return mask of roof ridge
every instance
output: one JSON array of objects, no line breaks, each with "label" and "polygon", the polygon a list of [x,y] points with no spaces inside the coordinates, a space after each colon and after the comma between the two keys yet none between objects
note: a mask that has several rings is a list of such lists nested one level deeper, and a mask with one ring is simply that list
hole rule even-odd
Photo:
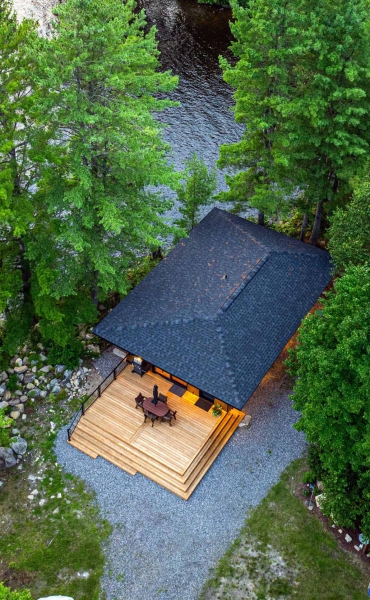
[{"label": "roof ridge", "polygon": [[[225,211],[226,217],[225,215],[225,219],[231,223],[231,224],[245,235],[251,240],[262,248],[266,253],[270,253],[270,248],[266,246],[252,235],[244,229],[239,225],[233,221],[232,216],[239,216],[237,215],[232,215],[232,214]],[[248,219],[243,218],[245,222],[249,220]]]},{"label": "roof ridge", "polygon": [[270,251],[267,254],[257,261],[257,263],[255,266],[242,280],[227,299],[221,306],[217,313],[217,314],[224,313],[230,306],[247,285],[255,275],[262,267],[266,263],[270,256]]},{"label": "roof ridge", "polygon": [[160,325],[175,325],[186,324],[195,321],[216,321],[217,317],[217,314],[210,316],[209,315],[203,316],[195,316],[164,320],[152,321],[145,322],[138,324],[133,324],[123,327],[118,327],[117,330],[127,329],[131,330],[153,326]]}]

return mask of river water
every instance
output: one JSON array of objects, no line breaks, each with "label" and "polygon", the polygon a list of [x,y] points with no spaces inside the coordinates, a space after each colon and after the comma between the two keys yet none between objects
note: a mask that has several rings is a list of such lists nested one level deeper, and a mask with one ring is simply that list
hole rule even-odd
[{"label": "river water", "polygon": [[[160,59],[163,70],[170,70],[180,78],[178,87],[169,97],[181,103],[180,107],[167,110],[160,115],[160,120],[168,124],[164,137],[172,146],[172,159],[177,170],[183,169],[185,160],[195,152],[202,158],[209,167],[214,167],[218,157],[220,144],[238,141],[242,132],[242,126],[235,123],[230,109],[233,104],[232,89],[223,81],[219,61],[220,55],[232,58],[229,49],[232,38],[229,26],[230,10],[224,10],[207,5],[200,5],[194,0],[139,0],[138,6],[145,9],[149,25],[156,25],[158,32],[159,47],[161,54]],[[218,189],[225,189],[224,174],[220,172]],[[172,218],[177,215],[176,207],[171,213]],[[208,212],[209,207],[203,213]]]}]

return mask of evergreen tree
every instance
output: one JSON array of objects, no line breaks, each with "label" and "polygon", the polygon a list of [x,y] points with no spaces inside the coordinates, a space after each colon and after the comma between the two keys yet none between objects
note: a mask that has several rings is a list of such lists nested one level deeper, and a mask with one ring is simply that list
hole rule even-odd
[{"label": "evergreen tree", "polygon": [[179,203],[179,211],[183,217],[175,222],[188,232],[199,222],[200,214],[200,208],[210,203],[217,184],[217,177],[216,170],[208,171],[207,167],[201,159],[194,153],[190,159],[186,161],[186,168],[184,174],[184,180],[177,190],[177,196]]},{"label": "evergreen tree", "polygon": [[350,266],[344,276],[336,281],[335,288],[325,301],[323,309],[307,317],[300,328],[297,347],[292,353],[288,362],[291,372],[296,378],[293,395],[294,408],[302,413],[296,427],[304,432],[316,451],[317,458],[315,466],[316,474],[324,482],[326,499],[325,511],[333,516],[336,522],[342,526],[360,525],[366,536],[370,538],[370,515],[369,510],[370,488],[370,410],[370,267],[364,266]]},{"label": "evergreen tree", "polygon": [[248,201],[253,206],[272,214],[288,200],[292,204],[299,202],[309,208],[316,207],[315,221],[310,242],[317,243],[324,205],[333,206],[349,197],[351,192],[350,180],[363,169],[370,139],[370,131],[367,125],[370,111],[369,60],[370,54],[367,0],[355,0],[351,3],[341,0],[334,5],[324,0],[313,3],[308,0],[290,0],[282,5],[276,0],[251,0],[248,8],[233,7],[236,18],[234,33],[237,39],[233,49],[239,60],[234,68],[224,64],[225,78],[236,90],[236,119],[247,126],[240,143],[221,148],[220,166],[231,166],[243,171],[228,179],[230,190],[227,199],[235,197],[238,203]]},{"label": "evergreen tree", "polygon": [[34,219],[30,190],[35,181],[36,170],[30,155],[33,124],[30,115],[33,99],[32,82],[36,63],[30,49],[37,39],[35,23],[29,20],[24,20],[18,25],[12,4],[7,0],[0,0],[0,280],[0,312],[6,311],[8,334],[2,346],[3,351],[14,352],[27,334],[32,318],[32,304],[30,296],[30,266],[26,254],[26,245]]},{"label": "evergreen tree", "polygon": [[159,73],[158,51],[154,28],[146,34],[144,13],[134,13],[135,3],[131,0],[68,0],[55,10],[57,18],[50,41],[45,40],[44,49],[40,58],[38,111],[44,116],[40,122],[51,131],[52,142],[41,159],[42,179],[39,183],[36,200],[40,215],[35,241],[29,246],[28,255],[35,267],[33,295],[43,335],[61,345],[66,345],[76,324],[95,319],[98,300],[113,290],[123,294],[128,290],[127,269],[150,246],[158,245],[158,237],[166,235],[169,230],[161,217],[168,205],[154,187],[160,184],[173,185],[175,180],[172,170],[167,163],[167,146],[161,139],[161,127],[152,114],[172,105],[169,101],[157,99],[159,94],[171,91],[177,83],[169,72]]}]

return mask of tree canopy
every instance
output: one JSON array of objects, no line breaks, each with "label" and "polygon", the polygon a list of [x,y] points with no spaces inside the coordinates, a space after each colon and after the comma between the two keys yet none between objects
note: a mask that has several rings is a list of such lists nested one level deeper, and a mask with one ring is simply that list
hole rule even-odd
[{"label": "tree canopy", "polygon": [[302,413],[296,427],[304,432],[309,442],[316,447],[320,466],[318,476],[325,482],[326,510],[340,526],[360,525],[365,534],[370,538],[370,515],[369,511],[370,491],[370,348],[370,266],[349,266],[344,276],[336,280],[334,289],[323,303],[323,308],[305,319],[299,331],[297,348],[291,352],[288,364],[292,375],[296,378],[292,397],[295,409]]}]

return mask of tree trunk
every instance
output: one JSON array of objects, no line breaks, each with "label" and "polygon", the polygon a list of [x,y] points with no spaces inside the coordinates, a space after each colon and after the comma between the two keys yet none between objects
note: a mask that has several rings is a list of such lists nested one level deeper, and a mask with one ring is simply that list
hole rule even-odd
[{"label": "tree trunk", "polygon": [[91,288],[91,298],[93,302],[96,307],[98,306],[98,285],[97,281],[98,271],[94,271],[93,274],[93,280]]},{"label": "tree trunk", "polygon": [[323,212],[323,200],[317,204],[315,215],[314,223],[310,239],[310,244],[316,246],[317,244],[320,232],[322,216]]},{"label": "tree trunk", "polygon": [[265,219],[264,212],[260,211],[258,211],[258,225],[265,226]]},{"label": "tree trunk", "polygon": [[308,215],[305,211],[303,218],[300,235],[300,241],[304,241],[306,231],[308,222]]}]

